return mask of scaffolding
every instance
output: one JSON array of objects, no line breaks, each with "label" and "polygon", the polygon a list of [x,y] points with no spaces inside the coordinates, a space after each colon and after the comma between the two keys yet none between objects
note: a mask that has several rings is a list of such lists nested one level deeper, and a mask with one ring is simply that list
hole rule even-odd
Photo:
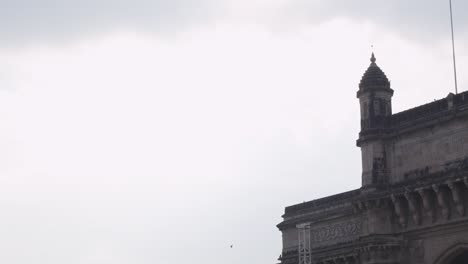
[{"label": "scaffolding", "polygon": [[299,264],[312,264],[311,255],[311,241],[310,224],[300,224],[296,226],[298,231],[298,248],[299,260]]}]

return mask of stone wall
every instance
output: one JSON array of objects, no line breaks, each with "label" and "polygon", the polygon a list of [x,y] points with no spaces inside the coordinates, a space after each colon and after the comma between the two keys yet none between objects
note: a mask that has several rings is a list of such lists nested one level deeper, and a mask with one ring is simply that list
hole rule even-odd
[{"label": "stone wall", "polygon": [[388,181],[392,184],[425,176],[444,169],[451,161],[461,160],[468,156],[468,123],[467,119],[458,119],[450,122],[435,125],[425,128],[397,137],[386,144],[387,158],[390,176]]},{"label": "stone wall", "polygon": [[283,251],[287,252],[288,251],[296,250],[298,247],[299,244],[298,237],[299,239],[298,230],[296,227],[294,227],[282,231]]}]

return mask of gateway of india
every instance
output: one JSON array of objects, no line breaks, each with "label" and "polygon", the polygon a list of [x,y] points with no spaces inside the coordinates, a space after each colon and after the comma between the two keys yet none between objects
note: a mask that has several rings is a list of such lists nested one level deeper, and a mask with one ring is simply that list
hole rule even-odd
[{"label": "gateway of india", "polygon": [[392,114],[392,97],[394,92],[384,72],[377,66],[375,57],[372,53],[371,63],[361,79],[357,93],[360,105],[361,129],[357,142],[362,154],[362,185],[360,189],[286,207],[282,222],[277,226],[282,233],[283,248],[279,261],[283,264],[468,264],[468,92],[450,94],[445,98],[398,113]]}]

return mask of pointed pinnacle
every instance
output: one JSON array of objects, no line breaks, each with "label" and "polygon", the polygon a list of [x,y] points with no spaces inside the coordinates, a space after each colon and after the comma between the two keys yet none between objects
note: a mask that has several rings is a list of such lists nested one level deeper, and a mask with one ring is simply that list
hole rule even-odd
[{"label": "pointed pinnacle", "polygon": [[376,59],[373,52],[372,53],[370,61],[373,63],[375,63]]}]

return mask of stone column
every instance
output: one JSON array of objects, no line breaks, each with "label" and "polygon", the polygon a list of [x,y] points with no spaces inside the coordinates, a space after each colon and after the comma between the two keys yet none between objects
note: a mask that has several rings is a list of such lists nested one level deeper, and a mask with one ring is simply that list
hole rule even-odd
[{"label": "stone column", "polygon": [[431,223],[435,222],[434,207],[433,202],[431,198],[431,190],[420,188],[416,190],[419,194],[421,198],[423,203],[423,207],[424,211],[430,222]]},{"label": "stone column", "polygon": [[391,199],[394,205],[396,215],[397,215],[399,223],[403,228],[406,228],[406,218],[403,206],[402,207],[401,201],[399,198],[392,194],[391,197]]},{"label": "stone column", "polygon": [[452,194],[452,198],[453,200],[457,211],[460,216],[464,216],[465,212],[462,195],[461,191],[459,187],[456,183],[452,182],[448,183],[448,185],[450,189]]},{"label": "stone column", "polygon": [[418,205],[416,199],[411,192],[407,191],[406,191],[404,195],[408,202],[410,212],[415,223],[415,224],[420,225],[421,223],[421,219]]},{"label": "stone column", "polygon": [[435,185],[435,183],[432,187],[436,194],[439,207],[441,208],[442,217],[446,220],[448,220],[450,216],[449,204],[448,203],[444,193],[443,189],[440,188],[440,185]]}]

